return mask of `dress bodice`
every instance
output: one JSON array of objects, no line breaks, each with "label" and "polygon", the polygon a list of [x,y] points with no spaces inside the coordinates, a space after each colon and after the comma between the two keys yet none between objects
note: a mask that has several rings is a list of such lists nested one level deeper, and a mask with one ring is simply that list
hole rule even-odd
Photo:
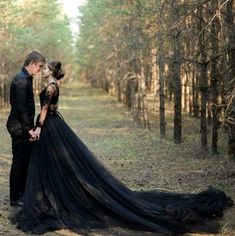
[{"label": "dress bodice", "polygon": [[[48,85],[41,91],[40,96],[40,104],[41,108],[45,105],[49,105],[49,111],[55,111],[57,109],[59,97],[59,85],[58,87],[57,83],[51,83]],[[52,93],[47,90],[48,86],[50,86],[52,87],[54,92]]]}]

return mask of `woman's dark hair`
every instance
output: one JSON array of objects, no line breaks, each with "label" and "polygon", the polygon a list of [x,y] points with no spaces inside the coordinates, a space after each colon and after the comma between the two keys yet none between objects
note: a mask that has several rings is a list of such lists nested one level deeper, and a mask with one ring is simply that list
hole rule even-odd
[{"label": "woman's dark hair", "polygon": [[54,61],[51,61],[47,63],[50,70],[52,71],[52,75],[58,80],[59,80],[63,78],[65,74],[62,68],[61,67],[61,62],[56,60],[52,60]]},{"label": "woman's dark hair", "polygon": [[23,66],[27,66],[32,62],[36,62],[34,63],[41,62],[45,63],[46,61],[45,57],[43,56],[41,52],[35,49],[36,50],[31,51],[25,58],[25,60]]}]

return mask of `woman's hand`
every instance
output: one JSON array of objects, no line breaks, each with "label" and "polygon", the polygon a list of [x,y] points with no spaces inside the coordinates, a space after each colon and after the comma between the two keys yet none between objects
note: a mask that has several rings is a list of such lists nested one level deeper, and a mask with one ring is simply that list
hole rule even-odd
[{"label": "woman's hand", "polygon": [[35,131],[33,132],[36,139],[37,140],[39,140],[41,131],[41,127],[36,127]]},{"label": "woman's hand", "polygon": [[34,141],[39,140],[41,131],[41,127],[36,127],[36,129],[34,131],[32,130],[29,131],[30,136],[31,136],[29,140],[30,141]]}]

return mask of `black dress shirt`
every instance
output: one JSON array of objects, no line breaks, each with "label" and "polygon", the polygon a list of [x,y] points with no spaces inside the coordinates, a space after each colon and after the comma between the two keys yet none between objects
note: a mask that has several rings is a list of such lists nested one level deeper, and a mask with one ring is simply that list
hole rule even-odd
[{"label": "black dress shirt", "polygon": [[30,129],[34,127],[35,106],[34,99],[32,80],[33,78],[24,67],[16,75],[13,79],[11,84],[10,91],[10,98],[11,110],[8,118],[7,125],[8,130],[12,136],[19,136],[25,134],[27,134]]}]

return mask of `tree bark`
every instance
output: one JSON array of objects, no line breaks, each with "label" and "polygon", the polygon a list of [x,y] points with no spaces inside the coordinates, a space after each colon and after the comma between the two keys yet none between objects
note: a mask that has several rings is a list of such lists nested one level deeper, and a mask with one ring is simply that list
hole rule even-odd
[{"label": "tree bark", "polygon": [[207,94],[208,90],[207,73],[207,66],[206,59],[207,57],[205,45],[206,45],[205,40],[205,32],[203,28],[203,12],[202,7],[198,7],[199,29],[200,34],[199,36],[199,40],[200,60],[200,81],[201,101],[201,114],[200,121],[201,131],[200,129],[201,135],[201,147],[205,152],[207,149],[207,118],[206,114],[207,108]]},{"label": "tree bark", "polygon": [[195,72],[196,76],[194,77],[192,81],[193,83],[193,114],[195,118],[199,118],[200,111],[199,110],[199,66],[197,63],[196,67],[196,71]]},{"label": "tree bark", "polygon": [[[182,124],[181,105],[181,100],[182,94],[181,87],[180,66],[180,55],[181,57],[180,50],[180,33],[179,29],[175,28],[173,34],[173,61],[174,81],[174,142],[177,143],[181,143],[182,139]],[[179,6],[177,1],[173,1],[172,3],[173,11],[173,22],[177,22],[179,18]]]},{"label": "tree bark", "polygon": [[[212,51],[211,58],[212,56],[211,67],[211,87],[212,105],[211,109],[212,113],[212,153],[217,155],[218,151],[218,137],[219,117],[219,100],[218,102],[219,96],[218,98],[219,92],[219,74],[218,70],[217,59],[214,59],[218,53],[218,40],[219,42],[218,36],[219,32],[220,24],[218,17],[219,16],[216,16],[213,21],[211,25],[211,45]],[[212,1],[211,4],[213,15],[216,11],[218,7],[218,2],[216,1]]]},{"label": "tree bark", "polygon": [[[227,4],[225,21],[226,21],[227,28],[228,42],[227,49],[228,47],[228,67],[229,75],[227,81],[225,81],[225,86],[226,96],[228,97],[232,92],[234,88],[235,84],[235,29],[233,13],[234,7],[234,0],[230,0]],[[228,149],[228,154],[231,158],[235,159],[235,107],[235,103],[234,99],[230,102],[232,102],[230,109],[230,117],[233,121],[233,123],[229,123],[228,136],[229,136]]]},{"label": "tree bark", "polygon": [[164,79],[164,75],[163,77],[164,69],[163,47],[162,32],[159,32],[158,35],[158,56],[157,60],[159,69],[159,91],[160,105],[159,109],[160,117],[160,138],[165,138],[165,99],[164,88],[165,90]]}]

